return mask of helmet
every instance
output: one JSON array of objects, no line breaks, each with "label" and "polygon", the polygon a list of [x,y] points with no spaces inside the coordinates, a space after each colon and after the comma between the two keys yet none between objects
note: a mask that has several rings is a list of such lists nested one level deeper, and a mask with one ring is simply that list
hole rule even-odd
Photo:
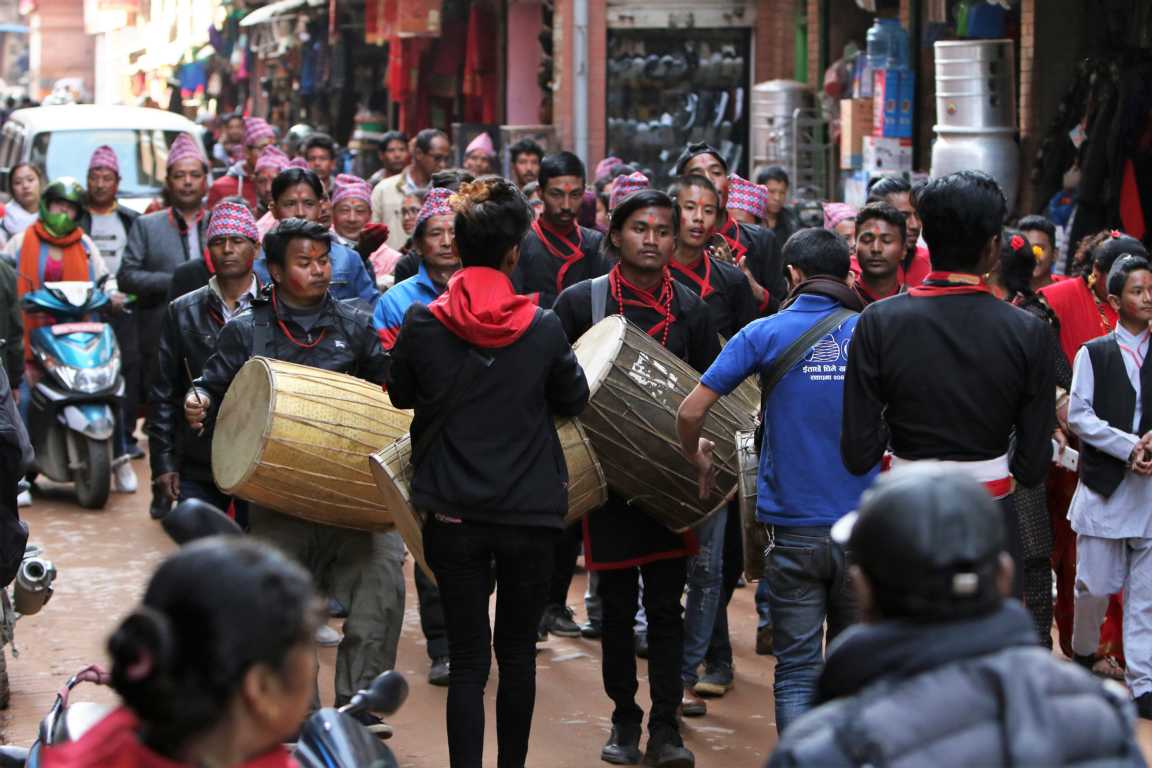
[{"label": "helmet", "polygon": [[65,212],[50,213],[48,209],[52,202],[63,201],[75,205],[78,213],[86,205],[86,191],[77,180],[71,177],[61,177],[50,184],[42,194],[40,204],[40,219],[49,233],[57,237],[62,237],[72,232],[77,226],[76,218],[69,217]]},{"label": "helmet", "polygon": [[289,156],[295,156],[303,144],[310,136],[316,132],[312,126],[304,123],[298,123],[289,128],[285,137],[285,148]]}]

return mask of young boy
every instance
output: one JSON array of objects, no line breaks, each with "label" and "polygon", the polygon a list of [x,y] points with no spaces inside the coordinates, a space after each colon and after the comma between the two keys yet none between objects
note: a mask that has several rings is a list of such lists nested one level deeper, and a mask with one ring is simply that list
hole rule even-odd
[{"label": "young boy", "polygon": [[1152,266],[1141,256],[1122,255],[1108,274],[1108,301],[1120,317],[1114,332],[1086,343],[1075,357],[1068,422],[1082,442],[1079,483],[1069,510],[1069,521],[1077,536],[1076,592],[1077,604],[1071,643],[1077,662],[1090,664],[1110,595],[1124,590],[1124,644],[1127,662],[1126,680],[1142,719],[1152,719],[1152,613],[1148,603],[1152,595],[1152,366],[1143,366],[1149,343],[1149,323],[1152,319]]}]

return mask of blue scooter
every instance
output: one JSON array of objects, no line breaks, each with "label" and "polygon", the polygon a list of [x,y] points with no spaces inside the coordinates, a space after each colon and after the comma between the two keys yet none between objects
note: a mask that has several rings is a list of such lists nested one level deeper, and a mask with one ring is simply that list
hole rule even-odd
[{"label": "blue scooter", "polygon": [[46,375],[31,389],[28,420],[29,432],[37,456],[33,470],[56,482],[73,482],[79,505],[95,510],[104,506],[110,493],[116,413],[126,388],[120,374],[121,356],[113,331],[107,323],[91,321],[90,316],[110,303],[108,296],[90,281],[46,282],[42,288],[25,294],[22,307],[26,312],[51,315],[55,324],[33,329],[30,334],[31,355]]}]

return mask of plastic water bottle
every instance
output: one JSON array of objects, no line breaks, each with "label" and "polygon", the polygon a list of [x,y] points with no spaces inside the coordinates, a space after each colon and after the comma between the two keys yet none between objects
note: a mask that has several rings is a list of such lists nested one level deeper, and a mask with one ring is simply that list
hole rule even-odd
[{"label": "plastic water bottle", "polygon": [[907,34],[897,19],[885,18],[877,18],[867,33],[867,58],[870,69],[901,69],[909,67],[909,44]]}]

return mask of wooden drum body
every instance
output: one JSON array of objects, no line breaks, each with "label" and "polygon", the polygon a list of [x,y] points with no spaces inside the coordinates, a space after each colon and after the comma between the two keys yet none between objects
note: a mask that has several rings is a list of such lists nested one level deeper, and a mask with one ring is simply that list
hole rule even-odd
[{"label": "wooden drum body", "polygon": [[759,467],[759,451],[755,441],[755,430],[740,430],[735,435],[738,463],[740,470],[739,478],[738,497],[741,522],[745,576],[750,581],[758,581],[763,578],[765,554],[768,542],[764,525],[758,522],[756,517],[757,507]]},{"label": "wooden drum body", "polygon": [[220,490],[274,510],[318,523],[362,530],[391,530],[393,515],[367,467],[367,456],[407,433],[412,414],[394,407],[379,386],[348,375],[257,356],[245,364],[229,387],[218,413],[212,447],[213,476]]},{"label": "wooden drum body", "polygon": [[[406,434],[369,457],[369,464],[379,491],[392,515],[396,527],[416,561],[429,577],[434,580],[434,576],[425,559],[422,537],[424,513],[411,504],[411,485],[413,474],[411,459],[412,448],[410,436]],[[604,473],[580,424],[574,420],[564,420],[556,422],[556,429],[564,454],[569,474],[568,509],[564,522],[571,525],[590,511],[603,505],[608,498]]]},{"label": "wooden drum body", "polygon": [[578,339],[573,348],[586,374],[593,395],[580,420],[604,469],[609,488],[677,533],[696,526],[717,510],[737,483],[738,467],[733,434],[740,429],[752,429],[759,403],[756,387],[749,381],[714,405],[704,426],[703,435],[715,443],[714,459],[718,474],[716,490],[709,499],[700,501],[695,470],[681,454],[676,429],[676,414],[681,402],[701,380],[698,373],[621,316],[607,317]]}]

